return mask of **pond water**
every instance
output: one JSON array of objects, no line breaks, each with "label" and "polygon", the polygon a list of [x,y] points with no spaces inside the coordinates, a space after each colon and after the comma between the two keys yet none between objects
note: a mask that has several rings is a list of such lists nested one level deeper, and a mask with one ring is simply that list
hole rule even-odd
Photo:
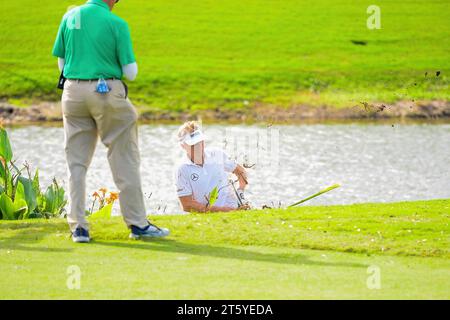
[{"label": "pond water", "polygon": [[[340,183],[342,187],[309,201],[309,205],[347,204],[366,202],[381,202],[441,198],[450,198],[450,124],[415,124],[397,125],[376,124],[322,124],[288,125],[205,125],[204,129],[207,136],[207,145],[225,148],[230,156],[249,166],[249,185],[247,196],[256,207],[264,205],[274,206],[290,204],[335,183]],[[177,125],[154,125],[146,124],[139,126],[141,154],[141,171],[148,212],[154,214],[181,213],[175,191],[173,180],[173,167],[181,155],[179,146],[173,137]],[[39,168],[42,182],[45,187],[54,176],[65,184],[67,175],[63,148],[64,136],[62,127],[27,126],[10,128],[9,132],[17,163],[28,161],[33,168]],[[116,191],[106,158],[106,148],[99,142],[87,179],[88,207],[92,200],[91,194],[101,186]]]}]

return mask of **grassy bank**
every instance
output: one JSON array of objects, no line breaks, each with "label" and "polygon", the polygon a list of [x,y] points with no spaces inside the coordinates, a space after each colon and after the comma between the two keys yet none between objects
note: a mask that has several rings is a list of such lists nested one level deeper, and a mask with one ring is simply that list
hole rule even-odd
[{"label": "grassy bank", "polygon": [[[117,5],[116,13],[125,18],[130,24],[140,71],[137,82],[130,84],[131,97],[143,112],[148,111],[194,112],[205,109],[243,110],[257,106],[327,105],[337,108],[358,105],[362,102],[384,102],[430,100],[450,100],[449,81],[450,62],[448,58],[450,29],[450,14],[446,1],[377,1],[381,9],[381,30],[370,30],[366,28],[367,8],[372,2],[319,0],[313,3],[295,0],[277,1],[273,0],[225,1],[201,0],[193,2],[185,0],[163,1],[130,0]],[[1,5],[0,16],[3,31],[0,37],[0,99],[9,99],[12,103],[25,105],[37,100],[58,100],[61,93],[54,88],[58,74],[55,60],[50,54],[60,19],[69,5],[80,4],[84,1],[62,0],[43,0],[38,2],[26,0],[19,2],[4,1]]]},{"label": "grassy bank", "polygon": [[[86,245],[74,245],[68,237],[66,223],[62,220],[31,220],[24,222],[0,222],[0,265],[4,276],[0,278],[1,298],[200,298],[210,299],[255,298],[450,298],[450,274],[449,235],[450,199],[386,204],[364,204],[345,206],[304,207],[295,209],[240,212],[225,214],[174,216],[152,216],[151,221],[172,229],[172,235],[163,241],[135,242],[127,239],[128,231],[119,218],[92,221],[93,243]],[[81,289],[69,290],[66,285],[67,267],[77,265],[81,271]],[[381,288],[376,290],[367,289],[368,266],[378,267],[381,273]]]}]

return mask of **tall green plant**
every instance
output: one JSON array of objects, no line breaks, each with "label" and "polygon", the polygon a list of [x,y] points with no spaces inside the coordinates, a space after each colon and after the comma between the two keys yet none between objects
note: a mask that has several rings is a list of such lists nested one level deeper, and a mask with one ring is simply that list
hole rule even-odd
[{"label": "tall green plant", "polygon": [[8,166],[8,163],[12,160],[13,154],[10,142],[6,130],[0,126],[0,184],[2,188],[1,192],[7,192],[12,185],[9,184],[10,178],[10,174]]},{"label": "tall green plant", "polygon": [[4,167],[2,158],[0,158],[0,194],[2,194],[5,190],[4,182],[4,178],[6,175],[5,167]]},{"label": "tall green plant", "polygon": [[62,212],[66,203],[65,197],[65,193],[64,189],[60,187],[55,179],[54,179],[52,184],[47,189],[44,195],[45,199],[45,206],[44,213],[54,216],[62,214]]},{"label": "tall green plant", "polygon": [[[64,189],[60,187],[54,178],[53,183],[47,188],[45,193],[41,193],[38,170],[37,169],[32,179],[29,166],[26,162],[22,168],[18,168],[12,160],[13,154],[10,142],[6,130],[0,126],[0,219],[8,219],[8,220],[46,217],[47,218],[61,215],[66,204]],[[28,173],[28,177],[23,175],[24,170]]]},{"label": "tall green plant", "polygon": [[6,163],[11,161],[13,157],[13,155],[11,145],[9,140],[8,135],[5,129],[0,127],[0,158],[4,159]]},{"label": "tall green plant", "polygon": [[15,220],[22,219],[26,216],[28,212],[28,208],[27,204],[25,200],[25,193],[23,185],[19,182],[15,192],[14,199],[12,199],[4,192],[0,197],[0,208],[1,214],[3,219],[8,220]]},{"label": "tall green plant", "polygon": [[33,188],[32,181],[28,178],[21,176],[17,179],[22,186],[23,184],[24,192],[24,198],[27,204],[28,210],[30,213],[34,211],[36,209],[37,205],[37,199],[35,190]]}]

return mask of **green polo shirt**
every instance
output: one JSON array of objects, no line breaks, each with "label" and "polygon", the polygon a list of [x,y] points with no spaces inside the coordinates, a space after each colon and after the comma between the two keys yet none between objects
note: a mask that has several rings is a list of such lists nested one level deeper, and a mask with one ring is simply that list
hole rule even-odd
[{"label": "green polo shirt", "polygon": [[53,50],[53,55],[65,59],[64,76],[70,79],[97,79],[102,77],[106,79],[111,78],[122,79],[122,66],[136,62],[133,51],[129,29],[127,23],[122,19],[111,12],[107,4],[101,0],[90,0],[85,4],[75,8],[65,14],[60,25]]}]

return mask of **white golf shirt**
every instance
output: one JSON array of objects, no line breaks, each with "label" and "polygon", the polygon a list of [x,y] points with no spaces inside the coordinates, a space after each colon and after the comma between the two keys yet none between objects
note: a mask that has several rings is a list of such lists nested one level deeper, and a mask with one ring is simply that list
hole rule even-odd
[{"label": "white golf shirt", "polygon": [[217,201],[213,206],[226,206],[236,208],[238,207],[238,202],[232,186],[229,183],[229,174],[234,171],[237,165],[236,161],[230,159],[224,151],[214,148],[205,148],[204,161],[203,166],[196,165],[191,161],[187,155],[183,157],[175,172],[175,179],[178,197],[193,195],[194,200],[202,204],[207,204],[210,192],[216,187],[219,189]]}]

